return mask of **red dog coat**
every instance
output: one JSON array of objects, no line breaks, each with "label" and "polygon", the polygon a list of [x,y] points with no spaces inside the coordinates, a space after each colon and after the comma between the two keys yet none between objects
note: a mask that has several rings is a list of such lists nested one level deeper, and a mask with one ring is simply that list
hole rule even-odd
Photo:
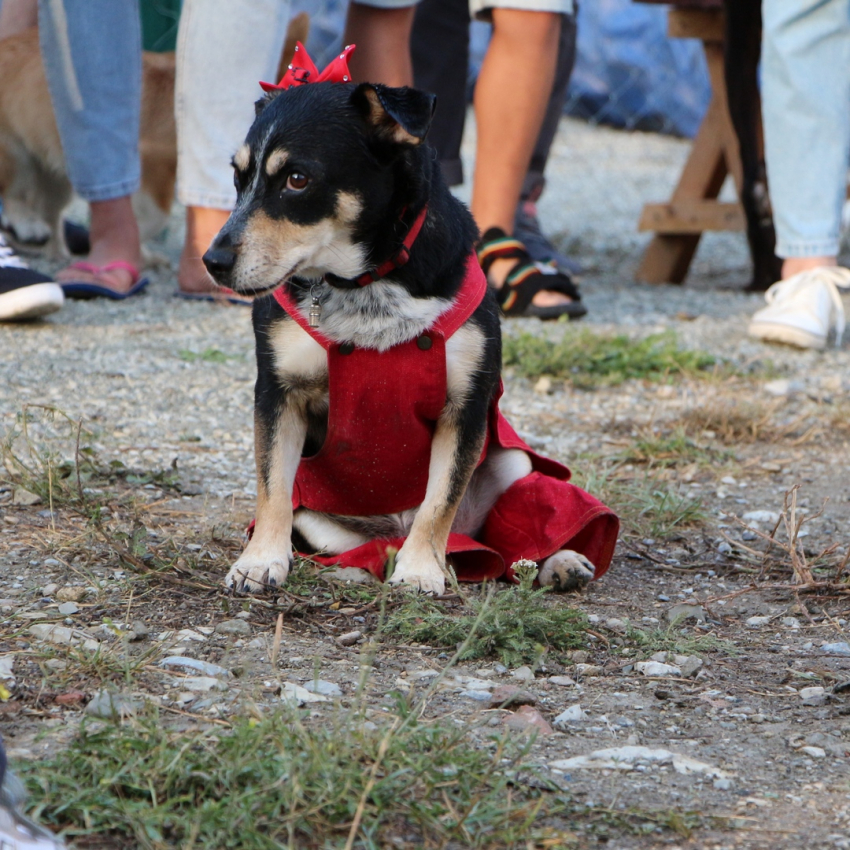
[{"label": "red dog coat", "polygon": [[[395,513],[419,506],[426,492],[432,437],[447,398],[445,341],[469,318],[484,297],[487,282],[474,254],[468,260],[466,276],[455,302],[427,331],[415,339],[382,352],[332,342],[310,326],[284,285],[273,294],[277,301],[301,327],[326,349],[329,374],[329,419],[326,439],[318,454],[300,460],[293,492],[293,509],[303,506],[315,511],[352,516],[368,516]],[[534,470],[507,489],[498,499],[476,539],[452,532],[447,549],[459,580],[513,579],[511,564],[522,558],[540,562],[564,547],[583,553],[595,565],[597,578],[609,568],[620,524],[613,512],[583,490],[569,483],[569,469],[532,451],[499,412],[497,396],[491,405],[483,460],[490,443],[527,452]],[[336,556],[306,556],[321,564],[364,568],[382,580],[388,548],[400,549],[404,539],[378,539]]]}]

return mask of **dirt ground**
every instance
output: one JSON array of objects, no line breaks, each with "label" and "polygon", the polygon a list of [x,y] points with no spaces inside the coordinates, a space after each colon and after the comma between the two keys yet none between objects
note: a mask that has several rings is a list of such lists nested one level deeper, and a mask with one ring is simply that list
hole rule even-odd
[{"label": "dirt ground", "polygon": [[[532,446],[572,466],[577,479],[620,512],[624,525],[613,566],[581,596],[561,596],[551,604],[577,607],[590,618],[582,649],[542,652],[530,664],[505,666],[492,656],[453,665],[428,700],[424,716],[435,723],[464,725],[474,745],[500,729],[520,739],[538,724],[528,762],[587,811],[564,826],[573,838],[540,846],[606,846],[612,848],[850,848],[850,569],[850,349],[804,354],[751,343],[744,328],[759,299],[716,287],[746,281],[745,256],[736,242],[737,266],[718,242],[720,278],[704,255],[686,288],[636,286],[627,277],[637,258],[631,233],[617,249],[615,233],[571,242],[587,269],[584,285],[592,312],[584,325],[595,334],[627,333],[635,339],[666,330],[684,347],[709,352],[721,365],[703,374],[670,374],[584,388],[577,375],[529,376],[508,367],[504,411]],[[246,309],[174,301],[174,274],[167,265],[154,271],[150,294],[127,304],[76,303],[41,324],[0,328],[0,438],[6,440],[0,485],[0,729],[12,760],[39,762],[67,744],[106,692],[137,706],[149,701],[173,722],[225,724],[250,704],[263,711],[281,703],[281,690],[322,679],[330,697],[307,707],[316,722],[353,702],[365,648],[376,635],[380,620],[374,596],[342,580],[307,576],[278,594],[249,600],[226,595],[220,581],[240,550],[256,492],[251,455],[252,338]],[[378,648],[368,684],[370,707],[379,717],[394,692],[416,695],[446,667],[454,648],[384,640]],[[614,161],[638,143],[652,152],[650,177],[681,142],[591,130],[602,158]],[[545,335],[555,343],[574,329],[525,320],[506,325],[506,334]],[[532,709],[500,708],[494,690],[515,685]],[[569,172],[569,123],[565,122],[555,174]],[[217,665],[214,669],[161,664],[173,655]],[[675,174],[676,158],[653,184],[658,197]],[[607,762],[562,762],[615,747]],[[158,248],[171,258],[180,233],[176,225]],[[461,612],[461,599],[451,593],[441,603],[451,615]],[[557,182],[549,191],[568,198],[567,184]],[[406,604],[394,595],[388,609]]]}]

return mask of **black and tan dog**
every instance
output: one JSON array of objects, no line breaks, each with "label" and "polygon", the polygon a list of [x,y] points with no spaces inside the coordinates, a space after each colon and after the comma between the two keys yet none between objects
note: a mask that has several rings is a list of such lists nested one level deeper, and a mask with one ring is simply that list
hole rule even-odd
[{"label": "black and tan dog", "polygon": [[[524,541],[502,552],[507,566],[470,575],[510,575],[510,557],[529,557],[539,563],[541,583],[576,589],[607,568],[617,533],[617,519],[603,506],[567,482],[567,470],[530,452],[498,414],[501,350],[498,307],[472,255],[477,230],[468,210],[447,191],[433,152],[422,144],[434,109],[434,98],[419,91],[365,84],[319,83],[294,87],[258,102],[256,122],[233,159],[238,200],[231,216],[203,259],[218,284],[257,296],[253,311],[258,371],[255,398],[255,448],[258,484],[256,523],[250,543],[227,575],[227,586],[254,591],[286,581],[294,550],[334,557],[347,552],[360,553],[345,566],[367,566],[362,557],[373,541],[401,540],[391,581],[440,595],[446,586],[446,553],[457,534],[491,543],[501,531],[485,532],[506,492],[553,469],[557,486],[573,488],[581,506],[563,506],[570,520],[548,550]],[[334,470],[322,480],[312,473],[323,464]],[[425,454],[414,447],[427,434]],[[519,492],[513,502],[527,504]]]}]

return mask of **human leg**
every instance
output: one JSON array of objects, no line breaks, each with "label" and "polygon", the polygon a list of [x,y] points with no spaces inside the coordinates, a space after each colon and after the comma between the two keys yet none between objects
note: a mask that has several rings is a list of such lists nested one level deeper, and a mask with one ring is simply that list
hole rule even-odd
[{"label": "human leg", "polygon": [[[91,204],[91,249],[88,262],[99,268],[117,262],[137,268],[141,260],[139,231],[129,198],[141,181],[138,148],[141,83],[141,33],[137,0],[39,0],[39,26],[42,54],[65,157],[68,175],[77,193]],[[59,282],[90,279],[118,292],[126,292],[133,286],[135,275],[122,265],[96,275],[71,268],[56,275]]]},{"label": "human leg", "polygon": [[850,272],[835,269],[850,147],[850,3],[844,0],[774,0],[763,5],[763,82],[762,91],[766,162],[777,237],[776,254],[783,258],[782,281],[767,292],[768,306],[754,314],[749,333],[757,338],[822,349],[832,328],[843,330],[843,309],[836,287],[850,286]]},{"label": "human leg", "polygon": [[351,1],[349,5],[344,37],[344,43],[357,45],[357,50],[348,61],[355,81],[381,83],[392,86],[413,86],[413,71],[410,53],[410,40],[416,4],[405,0],[406,6],[395,0],[372,0],[368,3]]},{"label": "human leg", "polygon": [[183,293],[203,293],[217,290],[200,259],[227,218],[236,201],[229,161],[241,143],[253,119],[253,105],[261,93],[258,86],[260,80],[275,81],[289,17],[289,0],[246,0],[240,3],[237,13],[229,0],[184,0],[178,34],[175,103],[178,139],[177,197],[187,208],[187,232],[178,272],[178,286]]},{"label": "human leg", "polygon": [[1,0],[0,5],[0,40],[16,34],[37,24],[37,0]]}]

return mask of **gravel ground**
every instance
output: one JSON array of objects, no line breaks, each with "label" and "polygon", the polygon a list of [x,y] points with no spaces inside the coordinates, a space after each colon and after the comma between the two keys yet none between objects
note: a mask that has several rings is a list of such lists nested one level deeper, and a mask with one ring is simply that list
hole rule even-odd
[{"label": "gravel ground", "polygon": [[[704,350],[735,365],[733,377],[626,383],[585,392],[560,379],[540,384],[508,371],[504,411],[533,444],[569,464],[616,506],[629,487],[662,488],[702,504],[703,521],[652,531],[657,502],[644,514],[631,510],[612,570],[577,602],[593,622],[587,648],[525,670],[508,670],[489,660],[455,669],[428,709],[470,725],[479,739],[493,726],[521,727],[516,713],[490,709],[485,693],[504,683],[521,686],[549,728],[532,746],[532,757],[578,800],[614,810],[697,812],[702,818],[691,835],[668,831],[634,834],[613,825],[604,836],[608,847],[850,848],[850,690],[839,687],[850,679],[846,584],[799,593],[791,584],[790,560],[779,555],[760,567],[758,531],[769,532],[787,489],[799,483],[798,506],[808,521],[803,549],[809,558],[836,543],[823,562],[840,563],[850,539],[850,347],[818,353],[764,346],[746,338],[746,321],[762,298],[737,292],[749,274],[741,235],[706,236],[686,286],[649,287],[630,280],[646,238],[634,231],[642,202],[666,198],[688,153],[686,141],[618,132],[564,119],[550,163],[550,185],[541,205],[545,225],[583,264],[588,329],[641,336],[670,329],[684,346]],[[104,463],[117,460],[141,474],[123,483],[105,518],[116,533],[128,531],[129,501],[154,541],[176,541],[183,555],[225,573],[254,505],[251,419],[254,344],[247,309],[174,300],[175,276],[168,264],[152,270],[149,293],[128,303],[75,302],[44,322],[0,328],[0,433],[10,434],[24,405],[56,407],[92,434],[84,440]],[[82,603],[64,621],[95,640],[108,641],[99,625],[107,615],[119,623],[130,606],[126,567],[85,539],[85,522],[71,510],[14,504],[14,487],[0,479],[0,657],[15,656],[12,700],[0,705],[0,727],[14,758],[39,758],[73,732],[83,711],[78,703],[45,706],[44,696],[81,688],[86,703],[99,686],[94,676],[70,681],[32,658],[46,638],[29,630],[31,623],[61,621],[57,590],[77,586]],[[146,673],[134,694],[200,716],[227,717],[247,697],[272,703],[271,677],[304,684],[317,670],[349,699],[361,668],[357,648],[338,643],[340,633],[373,628],[374,614],[329,612],[285,623],[282,657],[272,669],[268,651],[276,615],[271,606],[252,603],[233,624],[223,593],[173,591],[166,585],[153,588],[132,609],[153,644],[171,630],[170,652],[251,671],[216,698],[190,691],[168,672]],[[421,646],[381,650],[371,683],[376,708],[390,689],[414,689],[445,665],[446,652]],[[679,604],[693,606],[682,638],[716,637],[721,649],[660,650],[655,659],[679,669],[642,674],[633,663],[656,649],[637,645],[632,631],[665,629]],[[600,749],[628,746],[666,749],[708,765],[681,774],[673,765],[640,763],[632,771],[555,764]],[[672,434],[683,422],[704,451],[676,464],[639,454],[647,439]],[[74,427],[51,426],[35,408],[31,437],[74,459]],[[174,263],[182,236],[178,214],[156,248]],[[516,319],[505,330],[559,336],[573,329]],[[592,472],[622,453],[617,490]],[[753,511],[746,531],[731,518]],[[575,705],[572,722],[554,720]]]}]

